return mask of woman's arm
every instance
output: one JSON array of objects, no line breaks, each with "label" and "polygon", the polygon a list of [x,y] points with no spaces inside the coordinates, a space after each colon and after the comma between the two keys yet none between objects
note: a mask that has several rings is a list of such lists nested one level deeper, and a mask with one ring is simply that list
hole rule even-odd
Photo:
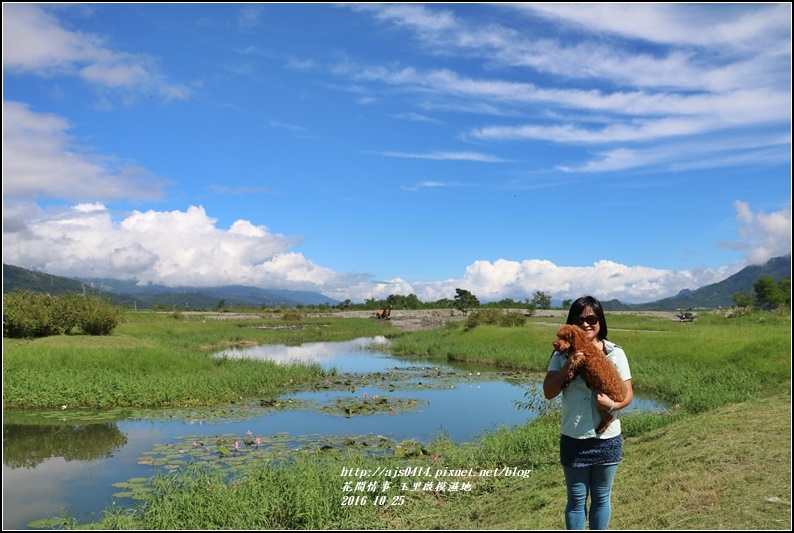
[{"label": "woman's arm", "polygon": [[[544,395],[546,399],[550,400],[558,396],[561,392],[569,371],[572,357],[569,357],[559,371],[549,371],[544,379],[543,388]],[[582,352],[577,352],[574,357],[578,354]]]},{"label": "woman's arm", "polygon": [[[613,407],[613,400],[606,395],[601,393],[598,394],[596,400],[597,408],[602,411],[609,411],[611,406],[612,411],[623,409],[633,401],[633,391],[632,382],[631,379],[624,381],[627,389],[627,393],[626,396],[622,402],[615,402]],[[544,393],[545,391],[545,381],[544,383]]]}]

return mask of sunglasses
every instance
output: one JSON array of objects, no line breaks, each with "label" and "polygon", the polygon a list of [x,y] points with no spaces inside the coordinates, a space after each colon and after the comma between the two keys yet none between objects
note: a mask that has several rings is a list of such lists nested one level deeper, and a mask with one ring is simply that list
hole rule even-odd
[{"label": "sunglasses", "polygon": [[595,315],[589,315],[585,317],[577,317],[573,319],[573,324],[578,326],[582,326],[585,322],[589,325],[594,326],[599,322],[599,318]]}]

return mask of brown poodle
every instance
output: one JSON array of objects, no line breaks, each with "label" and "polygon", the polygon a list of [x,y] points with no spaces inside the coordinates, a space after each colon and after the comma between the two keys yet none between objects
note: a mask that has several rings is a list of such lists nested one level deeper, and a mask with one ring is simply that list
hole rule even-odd
[{"label": "brown poodle", "polygon": [[[617,403],[625,399],[627,392],[626,386],[613,363],[587,339],[585,332],[581,329],[572,325],[562,325],[557,332],[557,339],[552,343],[557,352],[568,354],[571,361],[569,373],[562,387],[567,387],[577,374],[581,375],[589,387],[597,392],[605,394]],[[613,414],[599,410],[602,420],[596,431],[602,434],[614,419]],[[573,356],[577,352],[583,352],[583,356]]]}]

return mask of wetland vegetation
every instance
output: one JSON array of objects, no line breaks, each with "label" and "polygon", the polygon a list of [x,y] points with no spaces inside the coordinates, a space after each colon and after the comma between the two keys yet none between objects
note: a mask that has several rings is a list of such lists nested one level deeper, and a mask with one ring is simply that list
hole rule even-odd
[{"label": "wetland vegetation", "polygon": [[[189,452],[195,442],[196,458],[145,479],[119,480],[119,489],[135,496],[135,505],[113,505],[88,525],[66,516],[36,524],[45,527],[120,529],[562,529],[565,487],[558,458],[559,411],[529,386],[522,406],[540,412],[540,416],[520,427],[489,432],[467,444],[440,437],[431,442],[389,442],[374,435],[263,454],[256,435],[232,435],[212,442],[184,441]],[[791,484],[790,317],[761,312],[729,320],[718,314],[702,314],[696,322],[682,323],[659,318],[607,313],[611,339],[624,347],[630,362],[635,392],[651,394],[672,407],[664,411],[624,416],[625,454],[614,488],[612,526],[618,529],[791,529]],[[298,318],[294,320],[215,321],[200,315],[132,313],[110,336],[64,335],[28,340],[4,340],[4,416],[10,420],[25,411],[86,409],[100,413],[122,408],[167,407],[175,410],[238,405],[251,398],[276,398],[287,392],[321,387],[337,380],[338,372],[310,364],[279,364],[211,355],[225,347],[267,343],[281,344],[399,334],[389,323],[372,319]],[[467,329],[463,323],[395,336],[392,354],[424,357],[429,361],[470,361],[496,366],[519,376],[546,372],[554,331],[548,319],[533,318],[516,328],[486,325]],[[356,404],[358,409],[383,407],[372,399]],[[111,431],[114,443],[123,437]],[[369,473],[363,477],[345,472]]]}]

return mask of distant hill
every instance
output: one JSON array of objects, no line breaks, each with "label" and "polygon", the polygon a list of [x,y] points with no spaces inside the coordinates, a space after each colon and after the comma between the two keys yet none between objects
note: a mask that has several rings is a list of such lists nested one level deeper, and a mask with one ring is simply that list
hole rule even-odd
[{"label": "distant hill", "polygon": [[242,305],[257,307],[264,305],[271,307],[294,307],[298,305],[317,305],[324,304],[335,305],[339,302],[319,293],[307,291],[296,291],[280,289],[265,289],[236,285],[212,287],[170,287],[152,284],[139,284],[135,281],[130,281],[106,278],[82,278],[72,279],[29,270],[15,266],[3,264],[3,293],[21,289],[58,295],[68,292],[86,293],[108,298],[115,304],[139,308],[151,308],[157,303],[173,307],[198,308],[216,308],[222,299],[226,307],[236,307]]},{"label": "distant hill", "polygon": [[317,292],[276,289],[262,289],[255,287],[235,285],[208,287],[198,287],[186,286],[170,287],[152,284],[140,284],[136,282],[105,278],[82,279],[80,280],[106,290],[130,294],[141,300],[166,304],[170,306],[186,307],[215,308],[222,299],[226,305],[232,307],[242,304],[258,307],[265,305],[269,307],[294,307],[298,305],[315,305],[326,304],[335,305],[339,302]]},{"label": "distant hill", "polygon": [[753,286],[758,279],[763,276],[772,276],[776,281],[791,277],[791,255],[770,259],[766,264],[749,266],[720,282],[702,287],[695,290],[685,289],[679,292],[676,296],[641,304],[624,304],[616,300],[602,303],[605,310],[666,310],[708,308],[733,307],[733,295],[746,291],[753,292]]},{"label": "distant hill", "polygon": [[141,307],[147,307],[144,302],[135,300],[132,296],[125,294],[118,294],[93,287],[77,280],[29,270],[16,266],[3,264],[3,293],[13,292],[17,290],[25,290],[54,296],[58,296],[68,292],[90,295],[108,299],[115,305],[125,305]]}]

